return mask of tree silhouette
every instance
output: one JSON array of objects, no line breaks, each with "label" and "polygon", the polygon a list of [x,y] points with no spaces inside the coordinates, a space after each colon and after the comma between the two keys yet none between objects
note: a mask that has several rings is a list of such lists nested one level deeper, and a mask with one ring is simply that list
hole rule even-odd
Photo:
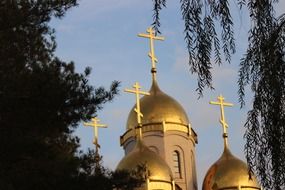
[{"label": "tree silhouette", "polygon": [[[249,32],[248,42],[249,42],[247,51],[241,60],[240,65],[238,85],[239,89],[238,93],[241,107],[244,105],[245,87],[249,84],[254,95],[252,108],[248,113],[247,120],[245,124],[246,132],[244,136],[246,140],[245,151],[250,173],[255,170],[265,190],[270,189],[280,190],[285,188],[285,98],[285,60],[284,56],[285,44],[285,15],[283,14],[279,17],[275,16],[274,6],[278,6],[278,0],[238,0],[237,2],[241,8],[248,7],[251,24],[251,28]],[[216,64],[221,64],[221,55],[220,50],[223,50],[223,55],[228,63],[231,59],[231,54],[235,52],[235,46],[233,34],[233,23],[231,15],[231,11],[228,0],[180,0],[182,16],[185,24],[184,30],[186,43],[189,54],[189,64],[191,72],[197,74],[198,78],[198,92],[201,96],[205,86],[212,88],[212,77],[210,69],[214,65],[209,61],[213,52]],[[159,33],[160,22],[159,13],[166,5],[166,0],[153,0],[154,5],[153,26]],[[217,34],[216,29],[219,25],[221,28],[221,35]]]},{"label": "tree silhouette", "polygon": [[71,8],[77,5],[77,0],[45,1],[11,1],[0,1],[0,155],[0,189],[12,190],[39,189],[43,190],[72,189],[80,188],[75,183],[86,181],[87,175],[79,175],[82,162],[82,153],[78,152],[79,140],[73,133],[79,122],[83,120],[87,120],[96,115],[97,111],[101,109],[106,102],[111,101],[118,92],[118,82],[113,82],[109,90],[105,90],[103,87],[95,88],[89,84],[88,79],[91,69],[87,67],[83,73],[76,73],[73,61],[67,64],[54,55],[56,45],[54,31],[48,24],[52,17],[61,18]]}]

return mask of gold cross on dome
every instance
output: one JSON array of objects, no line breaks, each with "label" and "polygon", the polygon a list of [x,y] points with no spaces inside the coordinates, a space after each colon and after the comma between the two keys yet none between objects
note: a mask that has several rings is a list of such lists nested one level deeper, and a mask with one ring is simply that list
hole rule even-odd
[{"label": "gold cross on dome", "polygon": [[136,90],[125,89],[125,92],[132,93],[134,93],[136,96],[136,108],[134,110],[137,114],[137,121],[140,126],[141,123],[141,119],[143,116],[142,112],[141,114],[140,105],[140,95],[150,95],[150,93],[146,92],[140,91],[141,87],[137,81],[133,86],[133,88]]},{"label": "gold cross on dome", "polygon": [[154,40],[159,40],[163,41],[164,39],[165,38],[161,36],[157,36],[156,37],[155,32],[152,27],[150,27],[147,29],[147,33],[149,34],[146,34],[142,33],[137,35],[140,37],[149,38],[150,40],[150,53],[149,51],[148,55],[151,59],[152,67],[152,69],[156,69],[156,67],[155,63],[159,62],[158,61],[156,57],[155,58],[154,47]]},{"label": "gold cross on dome", "polygon": [[98,152],[98,148],[100,148],[100,145],[98,143],[98,130],[99,126],[101,128],[105,128],[108,126],[104,124],[99,124],[99,121],[101,121],[97,118],[95,117],[91,119],[91,123],[83,123],[84,126],[88,126],[93,127],[94,131],[94,136],[93,143],[96,147],[96,152]]},{"label": "gold cross on dome", "polygon": [[220,107],[221,115],[220,122],[222,125],[223,129],[223,133],[226,134],[227,134],[227,132],[228,124],[227,124],[225,119],[224,108],[225,106],[230,107],[234,105],[232,103],[228,103],[224,102],[225,98],[221,95],[217,97],[218,101],[219,102],[210,101],[210,104],[215,105],[219,105]]}]

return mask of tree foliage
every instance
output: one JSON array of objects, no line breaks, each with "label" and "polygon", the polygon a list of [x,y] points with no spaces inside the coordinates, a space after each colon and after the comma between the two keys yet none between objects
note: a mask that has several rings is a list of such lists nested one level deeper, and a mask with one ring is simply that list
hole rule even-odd
[{"label": "tree foliage", "polygon": [[244,104],[243,98],[245,85],[250,84],[254,94],[253,107],[249,112],[245,126],[246,130],[245,136],[246,142],[245,148],[247,161],[248,161],[250,170],[256,171],[261,180],[263,186],[268,189],[280,190],[285,188],[285,97],[285,31],[285,15],[275,18],[273,5],[275,1],[264,1],[248,1],[247,5],[253,25],[249,33],[249,46],[245,55],[240,64],[239,77],[239,92],[241,104]]},{"label": "tree foliage", "polygon": [[[226,61],[230,62],[231,58],[231,54],[235,52],[235,44],[232,18],[229,9],[229,3],[227,0],[215,1],[187,0],[180,0],[182,17],[184,21],[184,31],[186,44],[189,55],[189,61],[190,71],[198,75],[198,86],[197,91],[201,97],[203,90],[206,86],[212,88],[212,75],[210,71],[212,67],[211,58],[212,52],[214,52],[215,64],[222,64],[221,51],[223,51]],[[154,29],[159,33],[160,22],[159,15],[162,8],[166,6],[166,0],[153,0],[154,5],[153,24]],[[219,36],[216,30],[217,24],[220,24],[222,30]]]},{"label": "tree foliage", "polygon": [[90,119],[106,102],[111,101],[118,92],[118,82],[113,82],[109,90],[105,90],[103,87],[95,88],[89,84],[88,79],[91,70],[87,67],[84,73],[76,73],[73,62],[67,63],[61,60],[54,55],[56,45],[54,31],[48,24],[52,17],[62,18],[67,10],[77,5],[76,0],[46,1],[27,0],[17,1],[0,1],[0,155],[0,189],[12,190],[39,189],[45,190],[68,189],[79,189],[75,182],[80,182],[79,177],[85,180],[88,176],[79,173],[82,161],[81,157],[82,153],[78,153],[79,139],[72,133],[80,121]]},{"label": "tree foliage", "polygon": [[[247,120],[245,124],[246,131],[245,136],[246,141],[245,150],[247,160],[250,172],[254,171],[258,176],[264,189],[270,189],[280,190],[285,188],[285,98],[285,59],[284,55],[285,51],[285,14],[277,18],[274,11],[274,6],[278,6],[278,0],[239,0],[240,8],[247,7],[250,14],[251,26],[248,39],[248,49],[240,63],[239,78],[238,82],[239,88],[238,95],[242,107],[244,104],[245,86],[250,85],[254,96],[252,108],[248,113]],[[180,0],[182,16],[185,24],[185,39],[189,55],[189,60],[190,70],[198,75],[198,91],[201,96],[204,87],[211,87],[212,76],[211,73],[212,63],[210,62],[211,54],[214,51],[215,63],[221,64],[221,56],[220,49],[222,49],[225,59],[230,62],[231,53],[235,53],[235,47],[233,33],[233,24],[228,0],[211,0],[207,1],[197,0]],[[153,27],[159,32],[160,21],[159,14],[162,8],[166,6],[166,0],[153,0],[154,4]],[[222,31],[220,38],[217,35],[215,23],[219,23]]]},{"label": "tree foliage", "polygon": [[112,189],[121,190],[132,190],[142,185],[145,180],[144,176],[142,174],[142,167],[138,166],[138,169],[132,172],[124,171],[126,170],[120,171],[111,171],[107,169],[102,166],[102,156],[99,160],[99,165],[96,164],[98,160],[96,160],[96,154],[94,150],[89,150],[86,154],[80,156],[80,165],[79,176],[76,178],[77,182],[76,184],[78,188],[76,189],[81,189],[92,190],[96,189],[105,190],[114,190]]}]

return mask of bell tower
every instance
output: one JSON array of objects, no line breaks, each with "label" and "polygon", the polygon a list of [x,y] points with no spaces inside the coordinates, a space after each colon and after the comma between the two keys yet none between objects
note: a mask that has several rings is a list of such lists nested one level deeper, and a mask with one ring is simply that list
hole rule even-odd
[{"label": "bell tower", "polygon": [[[142,115],[141,122],[141,130],[143,142],[147,147],[161,157],[168,165],[171,170],[175,184],[176,189],[189,190],[197,190],[196,166],[195,161],[195,146],[197,143],[197,135],[191,125],[187,115],[182,106],[173,98],[163,92],[159,87],[156,74],[157,74],[156,64],[158,61],[155,55],[154,46],[154,40],[164,40],[164,37],[156,36],[152,28],[147,28],[147,34],[140,34],[137,36],[147,38],[150,40],[150,51],[148,54],[151,60],[151,64],[152,84],[148,95],[143,96],[140,100],[140,111]],[[135,132],[133,129],[137,127],[137,114],[135,110],[137,106],[136,104],[130,111],[127,122],[126,131],[120,138],[120,143],[123,147],[127,156],[133,149],[136,143]]]}]

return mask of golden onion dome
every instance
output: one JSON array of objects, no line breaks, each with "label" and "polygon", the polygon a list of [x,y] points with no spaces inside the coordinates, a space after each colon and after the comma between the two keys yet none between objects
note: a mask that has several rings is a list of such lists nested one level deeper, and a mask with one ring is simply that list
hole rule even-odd
[{"label": "golden onion dome", "polygon": [[[142,125],[147,124],[154,123],[169,122],[187,125],[189,124],[189,121],[186,113],[183,108],[177,101],[160,90],[160,89],[156,81],[157,80],[153,80],[152,86],[149,92],[151,94],[150,95],[142,97],[140,100],[141,113],[143,113],[142,124]],[[133,111],[135,107],[135,105],[131,110],[129,114],[127,122],[127,127],[126,125],[127,130],[132,129],[133,129],[133,127],[137,125],[137,118],[136,113]]]},{"label": "golden onion dome", "polygon": [[204,179],[203,184],[202,190],[208,190],[231,189],[244,189],[242,188],[249,189],[260,189],[260,187],[256,179],[252,174],[251,178],[253,179],[249,179],[248,168],[245,162],[244,162],[232,155],[228,148],[226,146],[220,159],[213,164],[208,171]]},{"label": "golden onion dome", "polygon": [[172,174],[170,169],[166,162],[158,155],[154,152],[152,151],[140,141],[136,144],[136,147],[120,161],[118,165],[116,170],[120,170],[135,171],[139,165],[145,165],[148,172],[148,176],[150,180],[159,180],[171,182],[172,180]]}]

